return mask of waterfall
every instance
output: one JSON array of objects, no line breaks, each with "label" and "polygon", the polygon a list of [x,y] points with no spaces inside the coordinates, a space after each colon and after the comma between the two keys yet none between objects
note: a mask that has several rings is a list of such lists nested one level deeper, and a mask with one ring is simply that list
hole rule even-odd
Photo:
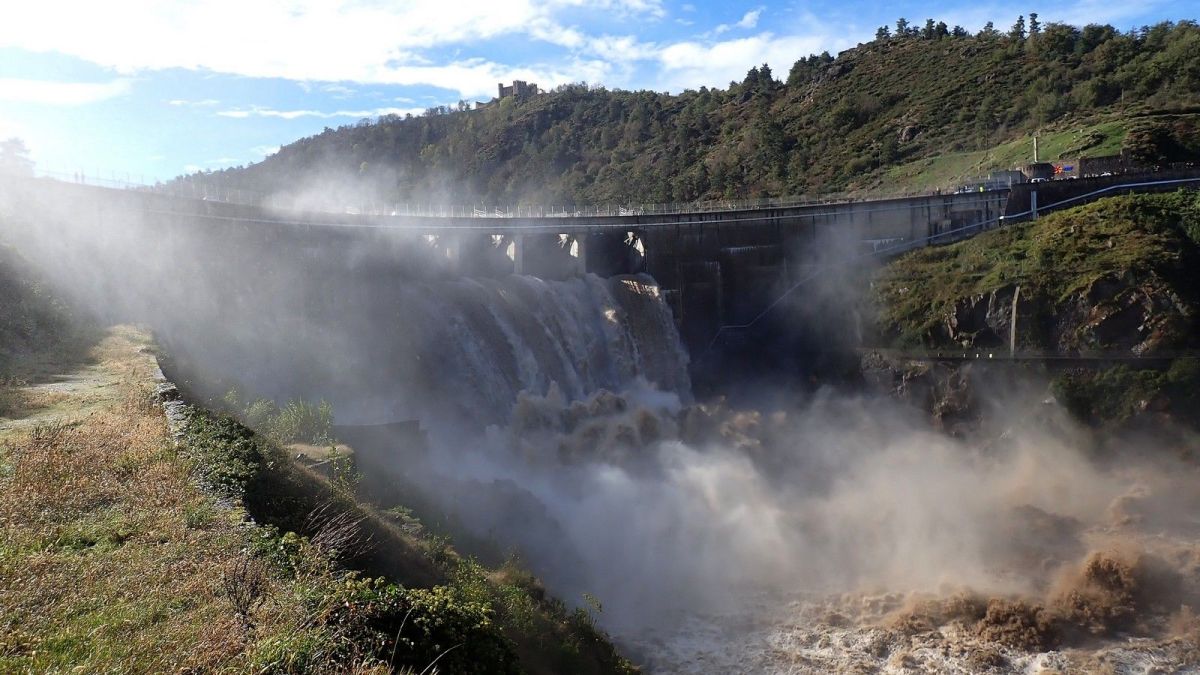
[{"label": "waterfall", "polygon": [[[688,360],[670,311],[654,281],[646,276],[599,277],[594,274],[559,282],[526,276],[418,281],[380,275],[353,275],[310,283],[245,285],[220,292],[225,299],[216,311],[161,314],[155,330],[173,356],[215,384],[210,393],[219,396],[230,386],[282,401],[299,396],[330,401],[340,424],[375,424],[417,419],[441,427],[477,427],[506,423],[520,392],[544,396],[553,385],[568,400],[580,400],[600,390],[623,391],[639,379],[690,402]],[[222,289],[215,274],[211,283]]]},{"label": "waterfall", "polygon": [[661,390],[678,394],[685,401],[691,397],[686,357],[672,317],[655,283],[648,277],[615,277],[607,279],[591,275],[565,281],[549,281],[527,276],[511,276],[499,279],[467,279],[402,288],[400,302],[410,314],[408,343],[420,354],[419,381],[429,395],[424,405],[427,414],[443,417],[449,408],[480,423],[503,423],[521,391],[542,395],[554,384],[568,400],[579,400],[601,389],[622,391],[640,377]]}]

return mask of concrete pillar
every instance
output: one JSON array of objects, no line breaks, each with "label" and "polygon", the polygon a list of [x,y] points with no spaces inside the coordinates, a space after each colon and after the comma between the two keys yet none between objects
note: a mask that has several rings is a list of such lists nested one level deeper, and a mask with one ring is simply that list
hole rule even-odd
[{"label": "concrete pillar", "polygon": [[588,246],[587,235],[573,235],[571,240],[568,243],[568,253],[571,258],[570,272],[571,276],[584,276],[587,272],[587,258],[586,254]]},{"label": "concrete pillar", "polygon": [[526,242],[526,236],[522,234],[516,234],[511,236],[512,244],[514,248],[513,254],[514,274],[520,275],[524,275],[528,273],[527,267]]},{"label": "concrete pillar", "polygon": [[1018,315],[1018,311],[1020,291],[1020,284],[1015,287],[1011,310],[1010,333],[1009,340],[1010,358],[1015,356],[1017,336]]}]

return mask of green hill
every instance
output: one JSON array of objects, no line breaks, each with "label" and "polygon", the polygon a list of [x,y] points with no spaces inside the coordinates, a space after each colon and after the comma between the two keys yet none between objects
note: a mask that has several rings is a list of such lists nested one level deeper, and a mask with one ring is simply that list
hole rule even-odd
[{"label": "green hill", "polygon": [[300,194],[311,190],[342,204],[365,200],[423,203],[550,203],[653,202],[949,187],[962,178],[1028,162],[1033,132],[1042,135],[1043,158],[1127,152],[1148,163],[1200,157],[1200,28],[1194,22],[1166,23],[1125,33],[1108,26],[1045,25],[1034,35],[985,31],[975,36],[930,21],[925,28],[878,39],[832,57],[826,54],[798,59],[782,82],[765,63],[725,89],[688,90],[676,95],[572,85],[526,100],[507,98],[478,110],[431,109],[424,116],[365,120],[293,142],[259,164],[181,178],[270,193]]}]

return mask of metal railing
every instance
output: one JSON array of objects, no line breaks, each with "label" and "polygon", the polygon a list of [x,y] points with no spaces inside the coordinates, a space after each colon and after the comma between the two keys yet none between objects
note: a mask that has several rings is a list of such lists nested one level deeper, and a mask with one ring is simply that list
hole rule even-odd
[{"label": "metal railing", "polygon": [[106,188],[146,191],[180,198],[213,201],[281,210],[334,214],[455,218],[569,218],[682,214],[741,211],[826,205],[949,194],[940,190],[918,191],[900,191],[876,195],[830,193],[819,196],[810,195],[635,204],[596,204],[554,205],[523,203],[503,205],[474,204],[462,205],[436,203],[368,201],[335,205],[284,192],[267,193],[224,185],[217,181],[181,179],[166,183],[147,183],[136,180],[130,175],[108,172],[108,178],[103,172],[38,170],[36,176],[67,182]]},{"label": "metal railing", "polygon": [[[1036,218],[1039,213],[1110,193],[1149,187],[1167,187],[1200,182],[1200,177],[1134,182],[1108,186],[1090,192],[1065,199],[1033,209],[1007,216],[1003,215],[923,237],[899,241],[891,245],[877,246],[871,251],[854,256],[839,262],[835,266],[846,266],[870,259],[894,255],[929,246],[953,243],[1005,225],[1017,223],[1031,217]],[[819,277],[828,274],[825,270],[817,268],[788,287],[765,308],[750,320],[740,324],[721,324],[717,329],[706,349],[710,352],[724,333],[751,329],[769,314],[794,292]]]}]

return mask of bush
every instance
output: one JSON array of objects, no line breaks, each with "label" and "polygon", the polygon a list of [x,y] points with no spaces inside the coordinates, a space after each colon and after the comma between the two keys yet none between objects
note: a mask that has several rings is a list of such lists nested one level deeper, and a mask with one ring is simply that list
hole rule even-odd
[{"label": "bush", "polygon": [[300,398],[286,403],[274,418],[270,419],[267,426],[267,433],[281,444],[301,442],[323,445],[332,443],[332,406],[323,400],[316,407]]},{"label": "bush", "polygon": [[252,431],[231,418],[224,416],[214,416],[194,411],[189,417],[185,427],[187,455],[196,463],[196,470],[202,484],[225,497],[241,497],[252,482],[258,477],[265,453],[260,441]]},{"label": "bush", "polygon": [[472,674],[520,673],[513,646],[501,633],[489,602],[464,597],[452,587],[438,586],[428,589],[407,589],[385,583],[380,579],[362,579],[347,577],[327,621],[343,628],[347,637],[355,644],[372,646],[376,655],[396,666],[409,666],[420,670],[434,663],[441,672]]}]

